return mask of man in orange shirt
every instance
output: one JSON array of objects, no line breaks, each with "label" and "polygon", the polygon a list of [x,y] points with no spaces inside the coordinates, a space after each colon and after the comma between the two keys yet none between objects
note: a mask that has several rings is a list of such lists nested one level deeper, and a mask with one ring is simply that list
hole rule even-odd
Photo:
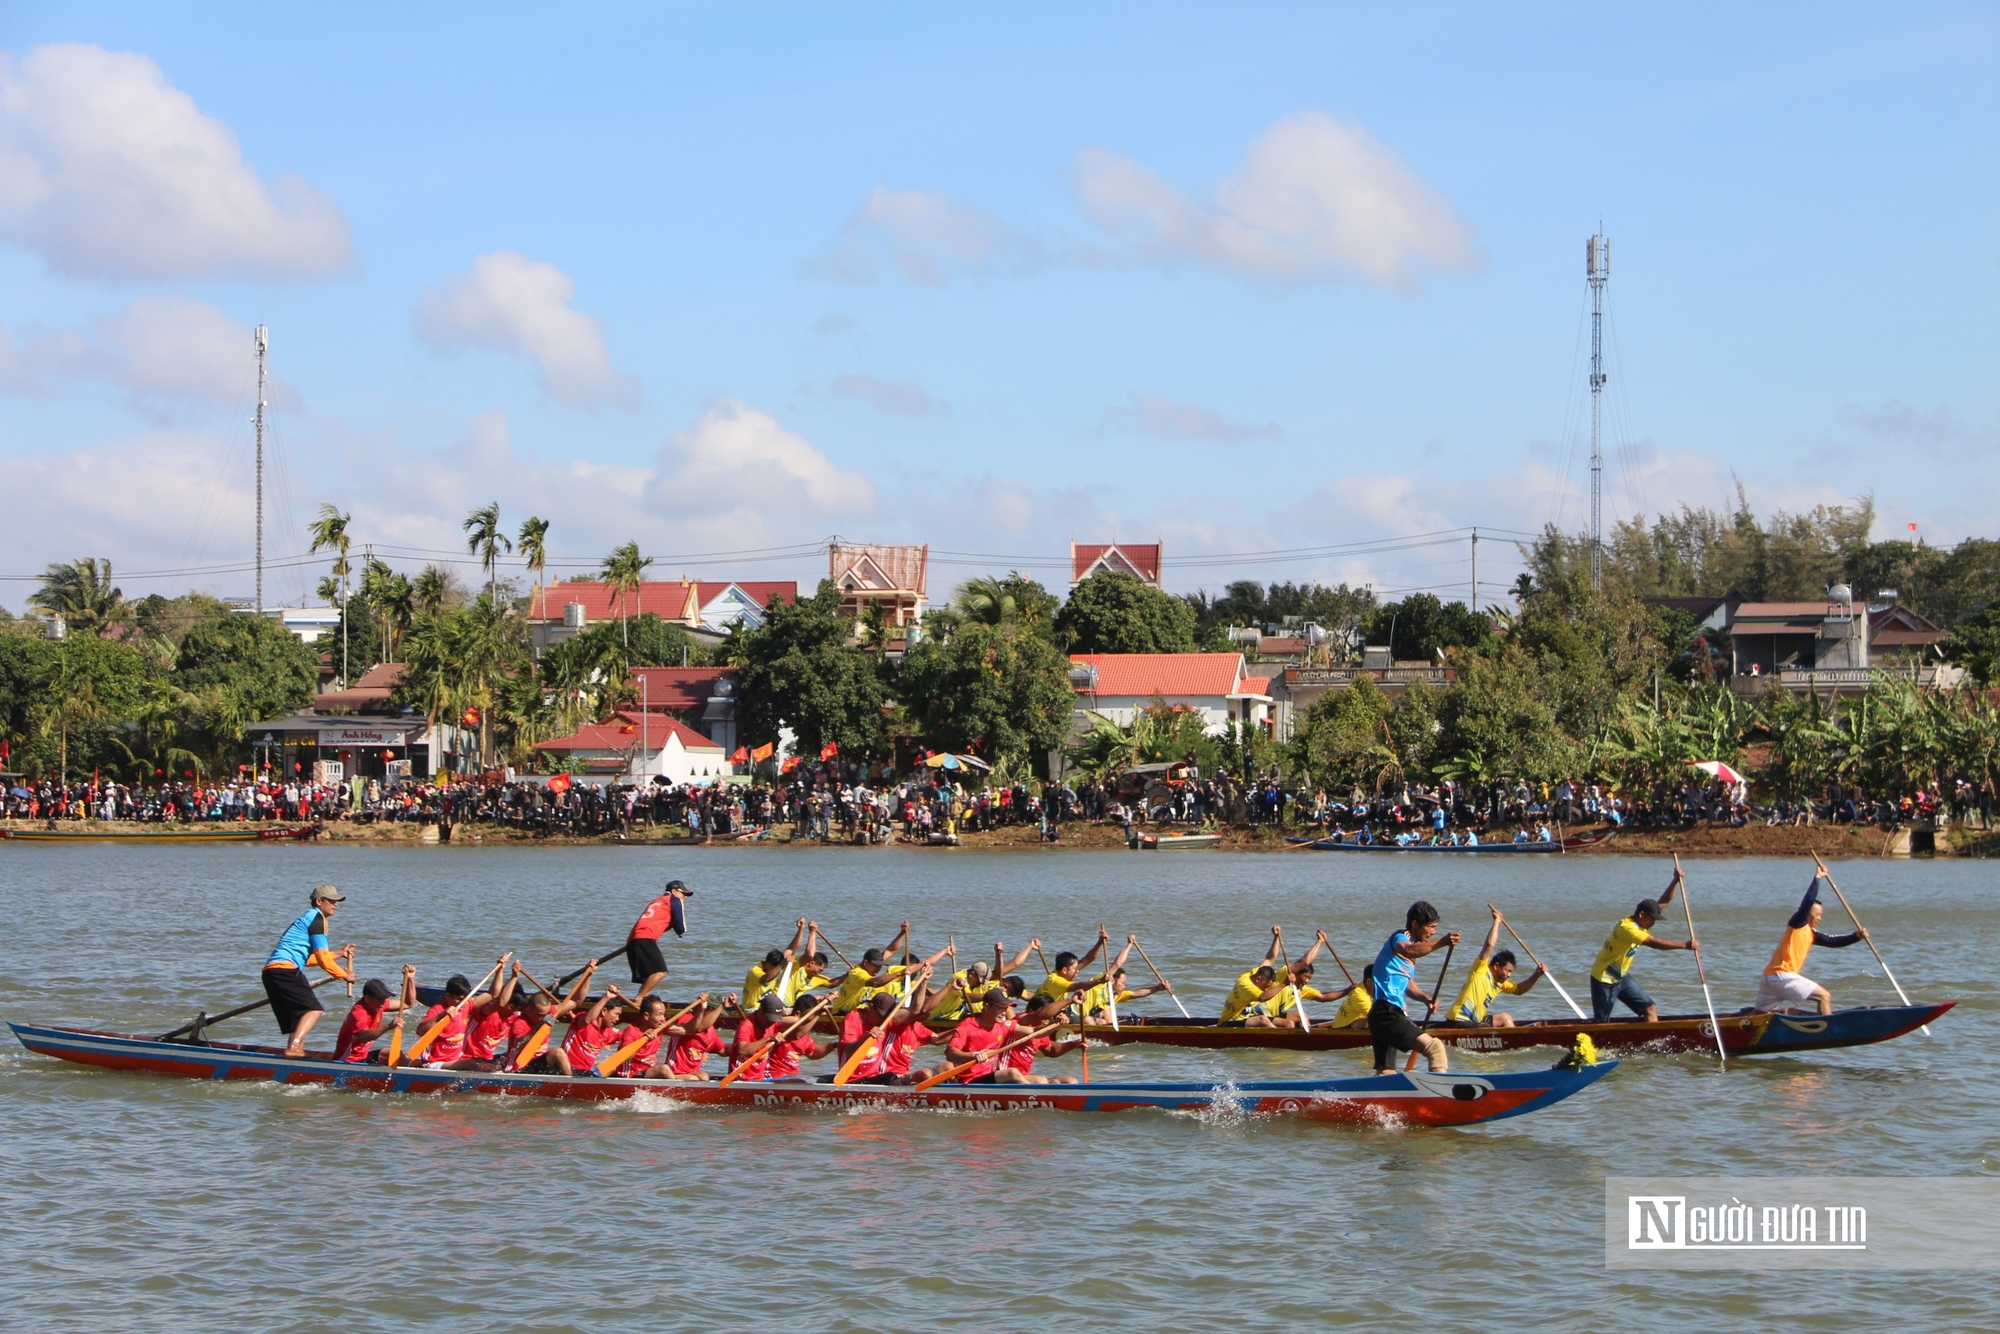
[{"label": "man in orange shirt", "polygon": [[1825,908],[1818,901],[1819,879],[1816,875],[1791,919],[1762,976],[1754,1010],[1765,1014],[1797,1005],[1814,1004],[1821,1015],[1832,1014],[1830,991],[1803,975],[1804,962],[1815,944],[1831,948],[1845,948],[1867,938],[1866,928],[1838,937],[1817,930]]}]

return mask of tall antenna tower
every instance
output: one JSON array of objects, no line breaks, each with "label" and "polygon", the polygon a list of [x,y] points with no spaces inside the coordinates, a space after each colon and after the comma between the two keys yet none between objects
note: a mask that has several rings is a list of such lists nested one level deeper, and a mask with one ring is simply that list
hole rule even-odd
[{"label": "tall antenna tower", "polygon": [[266,404],[266,357],[268,342],[268,328],[260,324],[254,331],[254,344],[257,363],[257,398],[255,419],[255,521],[256,611],[261,616],[264,610],[264,513],[263,490],[264,454],[264,416]]},{"label": "tall antenna tower", "polygon": [[1603,462],[1601,443],[1601,393],[1607,377],[1602,368],[1602,335],[1603,295],[1609,272],[1609,240],[1600,232],[1587,241],[1587,276],[1592,302],[1590,387],[1591,397],[1591,582],[1594,590],[1601,590],[1603,581],[1602,482]]}]

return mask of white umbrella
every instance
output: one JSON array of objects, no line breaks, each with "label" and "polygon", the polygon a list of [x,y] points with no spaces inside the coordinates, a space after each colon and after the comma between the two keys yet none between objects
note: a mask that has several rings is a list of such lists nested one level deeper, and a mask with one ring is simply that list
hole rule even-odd
[{"label": "white umbrella", "polygon": [[1704,761],[1700,762],[1689,762],[1692,767],[1712,775],[1725,782],[1732,783],[1743,781],[1742,776],[1729,765],[1721,761]]}]

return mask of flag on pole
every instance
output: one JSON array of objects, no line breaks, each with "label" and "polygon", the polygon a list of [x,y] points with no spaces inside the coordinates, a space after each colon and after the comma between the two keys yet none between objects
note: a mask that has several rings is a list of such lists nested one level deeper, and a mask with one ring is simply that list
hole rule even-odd
[{"label": "flag on pole", "polygon": [[749,752],[746,747],[740,746],[728,757],[731,763],[743,763],[749,761]]},{"label": "flag on pole", "polygon": [[819,758],[823,761],[837,757],[839,753],[837,743],[829,741],[820,749]]},{"label": "flag on pole", "polygon": [[775,743],[767,743],[754,749],[750,753],[750,760],[760,763],[769,759],[775,753]]},{"label": "flag on pole", "polygon": [[571,775],[564,773],[556,775],[549,780],[547,787],[551,793],[559,795],[568,790],[572,784]]}]

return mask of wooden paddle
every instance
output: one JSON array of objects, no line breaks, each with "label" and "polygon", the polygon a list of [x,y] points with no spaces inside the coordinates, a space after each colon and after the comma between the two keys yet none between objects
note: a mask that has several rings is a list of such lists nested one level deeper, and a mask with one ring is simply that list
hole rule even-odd
[{"label": "wooden paddle", "polygon": [[991,1051],[979,1053],[974,1059],[946,1068],[913,1086],[911,1092],[921,1092],[963,1073],[988,1060],[994,1060],[998,1069],[997,1059],[1014,1049],[1061,1027],[1063,1022],[1059,1020]]},{"label": "wooden paddle", "polygon": [[669,1020],[663,1020],[658,1027],[641,1034],[602,1060],[598,1064],[598,1078],[609,1078],[618,1072],[618,1068],[639,1054],[638,1050],[693,1013],[697,1006],[708,1000],[708,992],[702,992],[690,1006]]},{"label": "wooden paddle", "polygon": [[[461,1016],[474,998],[502,971],[507,960],[503,958],[472,990],[443,1016],[412,1045],[406,1058],[413,1062],[421,1058],[452,1020]],[[401,1015],[399,1011],[399,1029]]]},{"label": "wooden paddle", "polygon": [[823,999],[775,1038],[768,1035],[735,1067],[724,1075],[717,1087],[725,1086],[740,1077],[743,1071],[752,1065],[779,1041],[787,1040],[803,1026],[813,1020],[831,1001],[831,996]]},{"label": "wooden paddle", "polygon": [[[1693,949],[1708,1011],[1711,1030],[1715,1038],[1720,1065],[1726,1068],[1726,1052],[1715,1015],[1711,993],[1700,951],[1697,942]],[[1682,900],[1691,943],[1697,939],[1691,912],[1691,902],[1684,873],[1676,853],[1674,857],[1677,882]]]},{"label": "wooden paddle", "polygon": [[1185,1018],[1192,1018],[1174,991],[1146,953],[1142,944],[1135,941],[1135,946],[1162,987],[1166,989],[1168,993]]},{"label": "wooden paddle", "polygon": [[[1858,931],[1862,928],[1850,905],[1832,877],[1829,870],[1814,851],[1813,855],[1819,873],[1833,890]],[[1895,978],[1876,946],[1871,935],[1865,938],[1884,973],[1906,1006],[1913,1004]],[[1923,1025],[1922,1030],[1927,1036],[1931,1035],[1928,1025]]]},{"label": "wooden paddle", "polygon": [[851,972],[854,968],[853,964],[830,938],[822,930],[819,934],[819,940],[827,945],[833,952]]},{"label": "wooden paddle", "polygon": [[885,1030],[879,1039],[872,1031],[865,1032],[855,1049],[843,1063],[833,1079],[834,1086],[844,1086],[849,1082],[860,1067],[868,1058],[887,1038],[887,1026],[908,1002],[906,997],[882,1019],[880,1025]]},{"label": "wooden paddle", "polygon": [[594,960],[594,964],[577,969],[559,978],[554,985],[558,989],[568,984],[593,966],[599,967],[625,955],[629,950],[631,943],[630,940],[613,951]]},{"label": "wooden paddle", "polygon": [[[181,1036],[257,1010],[269,1007],[271,999],[265,998],[234,1008],[212,1017],[201,1015],[192,1021],[153,1039],[155,1041],[171,1041]],[[308,984],[315,990],[334,980],[335,976],[330,974]]]},{"label": "wooden paddle", "polygon": [[1499,915],[1502,923],[1520,946],[1568,1004],[1579,1020],[1590,1022],[1581,1009],[1547,967],[1526,944],[1508,921],[1493,904],[1489,903],[1489,909]]},{"label": "wooden paddle", "polygon": [[[1438,1005],[1449,969],[1455,945],[1447,944],[1445,962],[1441,968],[1439,978],[1427,1006],[1426,1016],[1419,1028],[1420,1035],[1426,1032]],[[1419,1053],[1414,1048],[1405,1067],[1406,1071],[1414,1069]]]},{"label": "wooden paddle", "polygon": [[1311,1028],[1310,1019],[1306,1012],[1304,999],[1296,985],[1291,979],[1291,969],[1287,950],[1280,931],[1278,938],[1278,943],[1287,981],[1287,988],[1298,1011],[1303,1031],[1309,1032]]}]

